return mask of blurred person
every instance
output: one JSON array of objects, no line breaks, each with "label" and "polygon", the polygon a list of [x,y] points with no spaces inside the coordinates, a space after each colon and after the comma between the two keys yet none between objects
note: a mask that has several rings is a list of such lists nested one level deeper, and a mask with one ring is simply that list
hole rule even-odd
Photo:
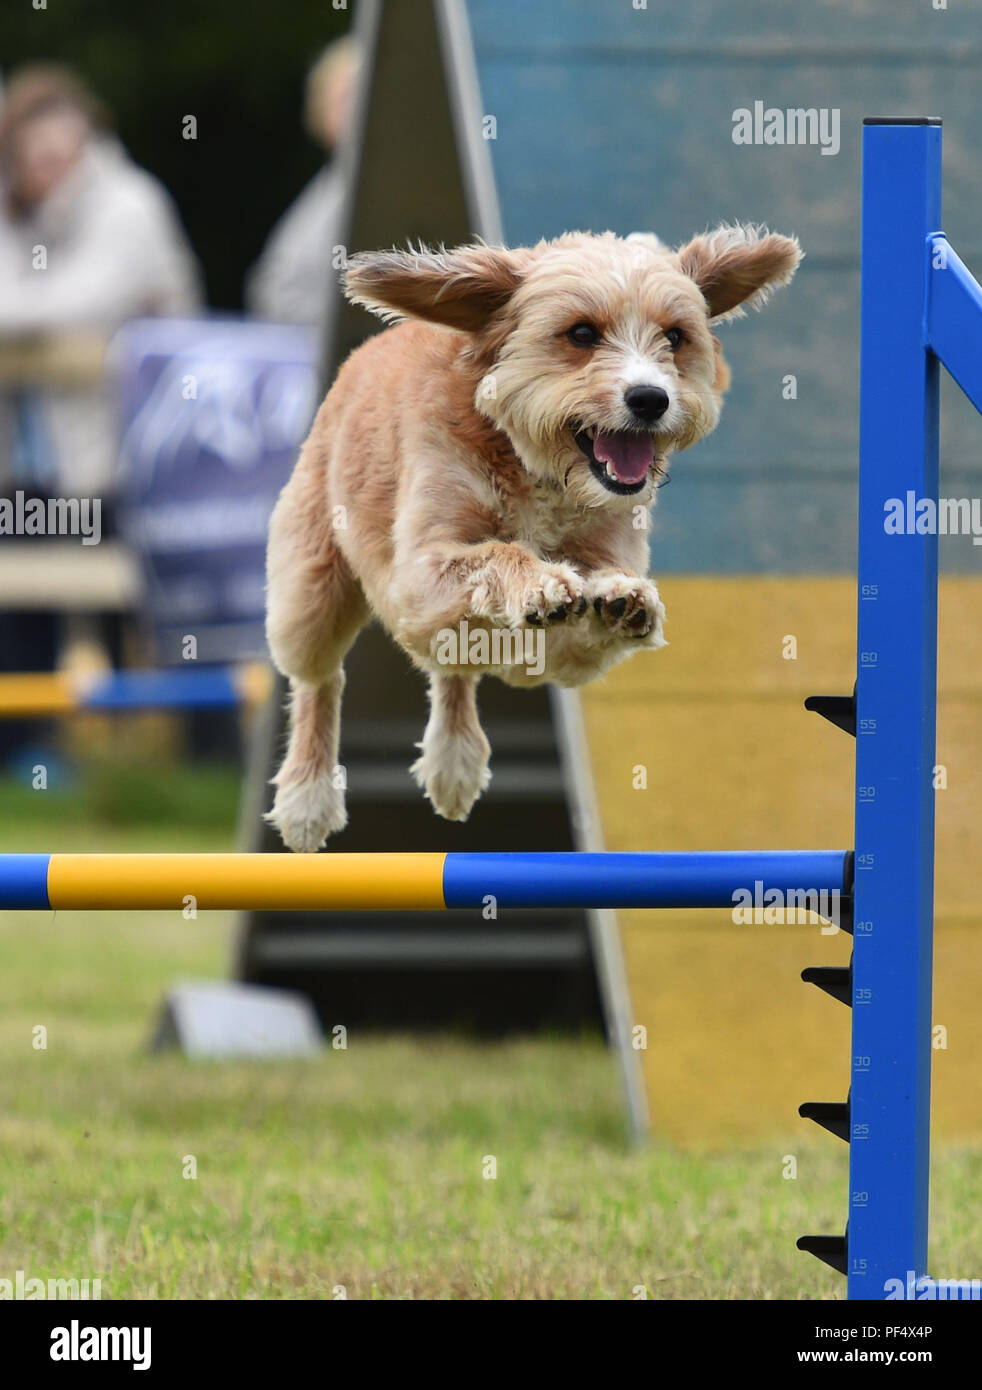
[{"label": "blurred person", "polygon": [[[112,532],[111,503],[118,456],[112,384],[104,370],[105,349],[113,333],[129,318],[150,314],[188,314],[199,305],[199,271],[170,198],[159,182],[134,164],[110,130],[107,110],[70,69],[55,65],[29,65],[17,71],[0,97],[0,496],[100,498],[102,535]],[[96,622],[95,615],[10,610],[0,613],[0,670],[46,670],[86,652],[85,661],[119,659],[119,619]],[[43,727],[7,722],[0,729],[0,758],[27,759],[31,741],[49,736]],[[34,537],[39,563],[43,563],[45,537]]]},{"label": "blurred person", "polygon": [[0,479],[43,482],[60,495],[83,496],[111,491],[116,462],[111,389],[101,370],[101,349],[126,319],[149,314],[189,314],[199,308],[199,270],[169,195],[154,177],[137,166],[109,130],[106,109],[71,70],[55,65],[34,65],[16,71],[0,103],[0,347],[72,340],[91,343],[93,360],[85,382],[58,380],[58,373],[21,383],[0,422]]},{"label": "blurred person", "polygon": [[311,67],[305,83],[304,126],[313,139],[327,150],[329,159],[275,225],[257,262],[247,276],[245,295],[247,308],[254,316],[279,322],[315,325],[322,320],[330,288],[330,253],[342,209],[343,175],[335,153],[349,126],[358,71],[358,55],[354,40],[349,35],[330,44]]}]

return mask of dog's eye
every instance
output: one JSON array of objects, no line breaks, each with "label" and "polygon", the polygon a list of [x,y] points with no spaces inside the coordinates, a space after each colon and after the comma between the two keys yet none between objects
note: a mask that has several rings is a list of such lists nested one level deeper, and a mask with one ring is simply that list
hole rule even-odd
[{"label": "dog's eye", "polygon": [[584,347],[596,345],[600,340],[599,330],[591,323],[584,321],[575,324],[568,330],[566,336],[575,345]]},{"label": "dog's eye", "polygon": [[670,347],[673,352],[677,351],[685,341],[685,336],[682,330],[676,327],[672,327],[666,330],[665,335]]}]

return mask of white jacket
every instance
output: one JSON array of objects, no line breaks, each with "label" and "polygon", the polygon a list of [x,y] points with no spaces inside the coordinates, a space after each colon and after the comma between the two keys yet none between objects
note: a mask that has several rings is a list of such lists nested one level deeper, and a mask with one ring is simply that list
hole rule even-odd
[{"label": "white jacket", "polygon": [[[94,332],[106,342],[127,319],[148,314],[180,315],[195,312],[201,300],[198,268],[170,197],[157,180],[134,164],[117,141],[103,137],[90,143],[78,164],[30,217],[14,220],[0,211],[0,339],[9,341],[28,336]],[[111,385],[105,378],[95,385],[74,388],[42,383],[31,391],[40,404],[41,423],[55,456],[58,491],[65,495],[90,495],[110,492],[116,464],[116,434]],[[9,396],[0,410],[0,484],[9,485],[13,416]],[[42,247],[46,268],[35,268]]]}]

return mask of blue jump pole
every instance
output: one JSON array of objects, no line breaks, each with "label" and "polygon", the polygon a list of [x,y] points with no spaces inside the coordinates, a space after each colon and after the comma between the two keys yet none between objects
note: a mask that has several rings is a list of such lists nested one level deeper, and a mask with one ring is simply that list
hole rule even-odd
[{"label": "blue jump pole", "polygon": [[173,854],[168,855],[0,854],[0,908],[27,910],[181,906],[185,893],[200,899],[199,906],[255,907],[257,895],[279,910],[402,908],[483,908],[492,897],[499,907],[554,908],[564,907],[743,908],[762,915],[770,908],[798,913],[818,912],[835,921],[850,867],[846,850],[670,853],[569,852],[273,855]]},{"label": "blue jump pole", "polygon": [[866,122],[863,143],[858,645],[853,990],[850,1108],[850,1179],[847,1250],[849,1298],[884,1299],[892,1281],[926,1276],[929,1167],[937,629],[937,537],[933,534],[888,534],[884,524],[889,499],[938,498],[938,361],[927,346],[929,239],[940,227],[941,133],[940,121]]}]

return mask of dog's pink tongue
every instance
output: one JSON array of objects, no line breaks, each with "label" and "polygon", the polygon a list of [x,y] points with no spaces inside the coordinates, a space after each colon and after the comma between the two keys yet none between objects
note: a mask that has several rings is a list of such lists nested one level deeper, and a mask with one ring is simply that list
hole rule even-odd
[{"label": "dog's pink tongue", "polygon": [[632,431],[598,431],[593,440],[594,455],[599,461],[610,464],[618,481],[627,484],[637,484],[645,477],[653,461],[654,451],[654,442],[651,436]]}]

